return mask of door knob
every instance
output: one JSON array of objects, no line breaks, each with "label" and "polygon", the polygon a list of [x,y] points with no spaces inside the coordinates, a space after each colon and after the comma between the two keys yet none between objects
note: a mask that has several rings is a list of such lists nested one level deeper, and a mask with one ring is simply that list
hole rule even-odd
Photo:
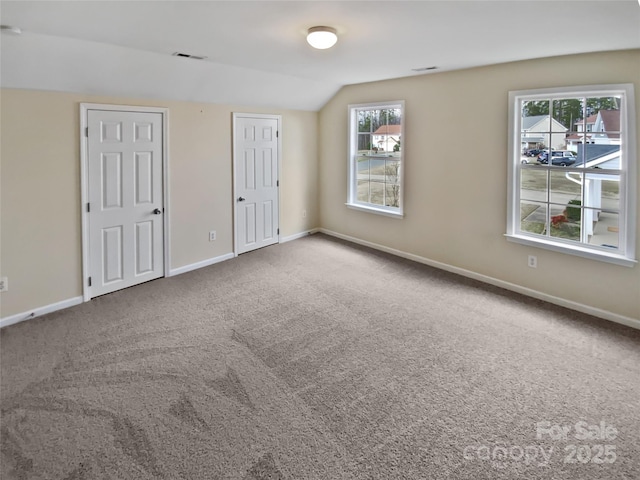
[{"label": "door knob", "polygon": [[240,202],[247,200],[243,197],[239,197],[238,200]]},{"label": "door knob", "polygon": [[154,209],[152,213],[158,215],[162,213],[162,212],[159,208],[155,208],[157,209]]}]

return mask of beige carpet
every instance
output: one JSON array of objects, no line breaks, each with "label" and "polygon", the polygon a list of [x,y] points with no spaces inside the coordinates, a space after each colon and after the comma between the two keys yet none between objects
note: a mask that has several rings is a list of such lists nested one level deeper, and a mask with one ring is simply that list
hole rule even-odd
[{"label": "beige carpet", "polygon": [[256,251],[204,269],[120,291],[78,306],[6,328],[1,331],[1,479],[517,479],[636,479],[640,477],[640,332],[320,235]]}]

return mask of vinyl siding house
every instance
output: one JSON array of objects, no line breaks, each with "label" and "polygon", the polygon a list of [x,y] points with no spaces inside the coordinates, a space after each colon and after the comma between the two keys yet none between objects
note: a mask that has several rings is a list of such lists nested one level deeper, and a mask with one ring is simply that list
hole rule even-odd
[{"label": "vinyl siding house", "polygon": [[575,150],[577,145],[582,143],[604,145],[620,145],[620,137],[619,133],[620,125],[620,110],[601,110],[596,114],[589,116],[585,121],[579,120],[575,122],[576,132],[566,137],[567,149],[571,150]]},{"label": "vinyl siding house", "polygon": [[401,133],[402,125],[382,125],[372,135],[372,146],[378,149],[379,152],[393,152],[396,145],[400,146],[401,142]]},{"label": "vinyl siding house", "polygon": [[523,117],[522,122],[522,151],[532,148],[548,148],[550,145],[552,149],[560,149],[564,148],[567,128],[555,119],[550,119],[550,115],[540,115],[536,116]]}]

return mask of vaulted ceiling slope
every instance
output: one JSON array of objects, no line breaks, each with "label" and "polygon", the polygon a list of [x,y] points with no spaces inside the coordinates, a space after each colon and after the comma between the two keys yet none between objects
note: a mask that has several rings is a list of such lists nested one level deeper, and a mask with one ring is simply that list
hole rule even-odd
[{"label": "vaulted ceiling slope", "polygon": [[[3,87],[22,88],[310,110],[319,110],[343,85],[416,75],[412,69],[435,66],[441,71],[574,53],[640,48],[640,7],[637,0],[567,1],[531,0],[489,1],[483,0],[461,1],[144,1],[4,1],[0,1],[0,23],[20,27],[23,35],[2,34],[0,83]],[[307,28],[323,24],[336,28],[340,39],[334,48],[322,51],[312,49],[304,40]],[[203,60],[186,59],[171,55],[176,52],[208,57]]]}]

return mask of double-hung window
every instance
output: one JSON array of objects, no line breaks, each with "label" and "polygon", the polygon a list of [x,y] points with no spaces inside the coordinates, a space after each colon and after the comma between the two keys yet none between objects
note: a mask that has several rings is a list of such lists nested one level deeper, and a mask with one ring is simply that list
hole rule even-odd
[{"label": "double-hung window", "polygon": [[349,180],[347,206],[356,209],[385,215],[401,217],[403,213],[403,147],[404,143],[403,126],[404,101],[396,101],[371,104],[349,105]]},{"label": "double-hung window", "polygon": [[510,92],[509,135],[509,192],[507,238],[512,241],[603,261],[629,266],[635,264],[635,239],[637,160],[633,86],[628,84],[546,89]]}]

